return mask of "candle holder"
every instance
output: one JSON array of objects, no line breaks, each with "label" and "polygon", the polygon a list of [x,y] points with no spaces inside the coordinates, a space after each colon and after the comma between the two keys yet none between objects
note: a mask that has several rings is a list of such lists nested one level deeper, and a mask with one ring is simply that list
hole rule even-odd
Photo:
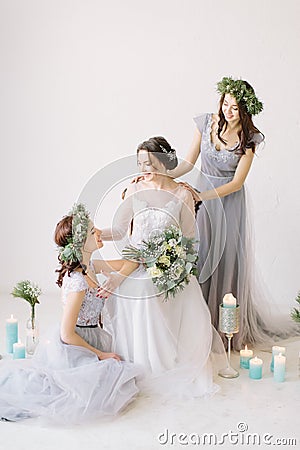
[{"label": "candle holder", "polygon": [[218,375],[224,378],[235,378],[239,376],[239,372],[231,367],[230,363],[231,351],[231,341],[233,334],[239,332],[240,309],[238,304],[236,307],[225,307],[221,304],[219,307],[219,330],[225,334],[228,340],[228,350],[227,367],[219,371]]}]

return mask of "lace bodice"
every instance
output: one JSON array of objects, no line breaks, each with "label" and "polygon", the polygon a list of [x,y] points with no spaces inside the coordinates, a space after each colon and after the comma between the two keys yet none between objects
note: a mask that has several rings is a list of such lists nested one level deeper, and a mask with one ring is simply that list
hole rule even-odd
[{"label": "lace bodice", "polygon": [[90,325],[94,325],[98,324],[99,320],[99,316],[103,308],[104,304],[104,299],[96,297],[97,289],[89,287],[82,273],[75,271],[68,276],[68,273],[64,276],[62,288],[62,300],[65,305],[67,299],[67,295],[71,292],[76,292],[85,291],[85,294],[78,317],[77,324],[83,326]]},{"label": "lace bodice", "polygon": [[[192,195],[186,189],[179,185],[177,188],[171,191],[149,188],[146,182],[139,182],[131,188],[131,192],[122,203],[115,214],[114,221],[112,228],[112,235],[119,239],[124,236],[131,227],[131,231],[125,240],[119,245],[123,247],[129,243],[135,246],[141,244],[143,240],[147,240],[151,234],[164,229],[172,224],[180,228],[183,234],[188,237],[195,237],[195,228],[194,205]],[[106,235],[107,230],[103,231]]]},{"label": "lace bodice", "polygon": [[133,202],[134,218],[134,224],[131,239],[132,245],[139,245],[143,239],[148,239],[151,234],[164,229],[172,224],[180,228],[180,215],[181,205],[179,201],[170,200],[163,208],[152,207],[145,201],[135,198]]}]

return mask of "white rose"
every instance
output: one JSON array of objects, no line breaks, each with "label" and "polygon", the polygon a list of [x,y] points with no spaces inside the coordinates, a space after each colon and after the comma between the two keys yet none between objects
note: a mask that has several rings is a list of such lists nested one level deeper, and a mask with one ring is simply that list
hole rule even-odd
[{"label": "white rose", "polygon": [[158,260],[158,262],[167,266],[168,268],[170,265],[170,257],[166,255],[162,255]]},{"label": "white rose", "polygon": [[178,245],[176,245],[175,249],[176,253],[178,256],[179,257],[185,259],[186,255],[186,253],[182,247]]},{"label": "white rose", "polygon": [[177,243],[178,242],[174,239],[170,239],[169,242],[169,246],[172,247],[176,247]]},{"label": "white rose", "polygon": [[154,265],[154,266],[148,268],[147,271],[147,272],[152,278],[159,277],[161,276],[163,272],[158,268]]}]

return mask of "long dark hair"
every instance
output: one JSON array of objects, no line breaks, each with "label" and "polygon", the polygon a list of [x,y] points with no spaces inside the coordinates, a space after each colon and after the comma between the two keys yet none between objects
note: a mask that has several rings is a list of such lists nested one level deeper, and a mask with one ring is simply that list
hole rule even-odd
[{"label": "long dark hair", "polygon": [[[66,216],[57,223],[54,235],[55,242],[59,247],[63,247],[67,245],[69,241],[72,237],[72,221],[73,217],[72,215]],[[68,262],[60,260],[62,259],[58,255],[58,259],[61,266],[60,268],[55,270],[55,272],[59,273],[56,283],[60,288],[62,286],[63,278],[67,272],[70,277],[70,273],[82,265],[80,263],[79,261]],[[85,274],[85,267],[83,267],[82,273]]]},{"label": "long dark hair", "polygon": [[[158,137],[153,137],[143,142],[138,146],[137,150],[137,154],[142,150],[147,150],[150,154],[154,154],[157,159],[164,165],[167,170],[171,170],[175,168],[178,164],[178,160],[177,158],[175,149],[173,149],[166,139],[160,136],[156,136]],[[152,155],[149,155],[150,160]]]},{"label": "long dark hair", "polygon": [[[253,138],[255,134],[260,134],[263,141],[264,135],[260,131],[253,123],[252,119],[252,115],[247,112],[246,105],[244,102],[237,102],[239,113],[241,125],[241,129],[238,133],[239,141],[239,145],[237,149],[235,149],[236,153],[241,154],[245,154],[247,148],[251,148],[254,153],[255,151],[256,142]],[[221,137],[221,133],[226,131],[227,127],[227,122],[223,113],[222,107],[224,100],[226,94],[223,94],[220,99],[219,105],[219,109],[218,113],[219,119],[217,134],[220,141],[225,145],[228,143]],[[247,89],[254,91],[253,87],[246,81],[242,81],[246,85]]]}]

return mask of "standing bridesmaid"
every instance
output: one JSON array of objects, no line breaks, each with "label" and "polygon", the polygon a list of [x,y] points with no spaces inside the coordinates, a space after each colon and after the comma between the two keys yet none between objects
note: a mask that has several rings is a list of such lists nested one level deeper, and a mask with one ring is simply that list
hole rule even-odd
[{"label": "standing bridesmaid", "polygon": [[246,219],[247,207],[244,187],[244,183],[251,167],[257,146],[264,140],[264,136],[253,123],[252,116],[262,111],[263,105],[258,99],[251,85],[245,81],[224,77],[216,86],[220,95],[219,111],[215,114],[209,113],[198,116],[194,120],[197,127],[191,147],[184,161],[174,170],[168,173],[174,177],[179,177],[191,170],[199,157],[201,158],[201,168],[196,191],[186,184],[193,194],[195,200],[204,202],[197,213],[197,220],[200,240],[199,259],[199,282],[211,312],[213,325],[218,329],[218,311],[224,295],[231,292],[239,300],[241,316],[240,331],[234,338],[234,346],[237,350],[244,344],[263,342],[266,337],[266,324],[255,307],[251,278],[251,269],[253,265],[248,244],[248,228]]}]

